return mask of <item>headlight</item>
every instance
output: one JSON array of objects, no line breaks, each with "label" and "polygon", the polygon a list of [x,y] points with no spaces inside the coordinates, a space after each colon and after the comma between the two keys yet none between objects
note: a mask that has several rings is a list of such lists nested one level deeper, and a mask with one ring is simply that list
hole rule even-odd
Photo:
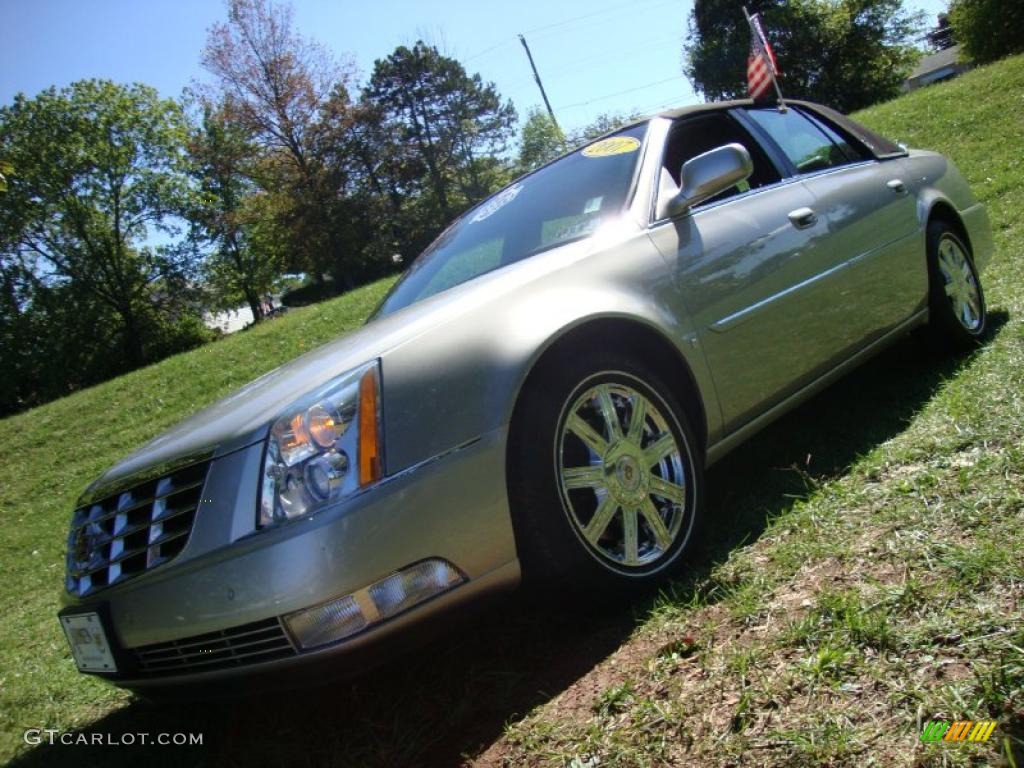
[{"label": "headlight", "polygon": [[292,406],[271,425],[264,459],[258,521],[262,527],[306,516],[378,480],[381,475],[381,441],[379,395],[379,369],[376,361],[340,377]]}]

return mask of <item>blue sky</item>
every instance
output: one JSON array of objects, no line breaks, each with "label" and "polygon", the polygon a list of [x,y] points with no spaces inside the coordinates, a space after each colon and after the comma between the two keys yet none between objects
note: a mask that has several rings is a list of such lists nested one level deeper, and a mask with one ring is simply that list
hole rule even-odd
[{"label": "blue sky", "polygon": [[[338,0],[296,0],[295,20],[300,31],[324,44],[334,53],[351,55],[364,78],[377,58],[385,57],[397,45],[424,38],[497,85],[501,95],[514,101],[522,119],[529,108],[542,103],[516,33],[525,33],[559,121],[567,129],[579,128],[603,112],[650,112],[665,106],[699,101],[681,73],[681,45],[692,0],[562,0],[518,0],[514,2],[377,0],[357,3]],[[223,4],[213,0],[0,0],[0,101],[7,104],[19,90],[31,95],[50,85],[62,86],[81,78],[100,77],[122,82],[140,81],[156,87],[165,96],[176,97],[191,80],[206,78],[198,63],[208,27],[226,16]],[[947,6],[945,0],[916,0],[910,4],[933,15]]]}]

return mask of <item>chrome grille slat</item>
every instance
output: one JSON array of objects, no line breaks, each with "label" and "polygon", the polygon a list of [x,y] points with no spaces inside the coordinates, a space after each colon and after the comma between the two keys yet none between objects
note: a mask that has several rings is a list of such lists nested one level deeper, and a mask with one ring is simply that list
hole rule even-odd
[{"label": "chrome grille slat", "polygon": [[209,460],[181,468],[162,477],[148,480],[77,509],[73,516],[68,539],[66,588],[72,595],[82,596],[135,577],[174,558],[179,554],[192,530],[209,467]]},{"label": "chrome grille slat", "polygon": [[188,535],[190,530],[183,531],[162,535],[157,539],[142,546],[129,550],[125,550],[115,557],[111,557],[103,563],[91,568],[79,571],[72,571],[73,575],[82,575],[95,573],[103,570],[112,565],[119,564],[128,559],[146,554],[154,547],[158,547],[177,539]]},{"label": "chrome grille slat", "polygon": [[165,522],[183,514],[187,514],[195,508],[187,507],[165,507],[164,509],[169,511],[160,512],[154,515],[154,521]]},{"label": "chrome grille slat", "polygon": [[190,671],[208,671],[218,668],[239,666],[294,656],[296,652],[277,617],[229,629],[136,648],[130,650],[143,674],[155,676],[186,673]]},{"label": "chrome grille slat", "polygon": [[[73,529],[85,526],[91,523],[101,523],[115,517],[119,514],[132,512],[149,506],[150,508],[156,502],[181,493],[198,488],[205,482],[205,476],[204,479],[199,481],[188,484],[181,487],[175,487],[163,494],[158,494],[148,498],[140,500],[125,508],[116,508],[104,514],[93,519],[87,519],[81,523],[73,526]],[[90,506],[100,506],[95,504]]]},{"label": "chrome grille slat", "polygon": [[159,517],[155,517],[152,521],[148,521],[130,526],[122,530],[118,531],[115,522],[115,533],[107,537],[110,539],[123,538],[133,534],[150,528],[153,522],[159,522],[163,523],[176,517],[194,512],[194,508],[179,508],[169,514],[165,514]]}]

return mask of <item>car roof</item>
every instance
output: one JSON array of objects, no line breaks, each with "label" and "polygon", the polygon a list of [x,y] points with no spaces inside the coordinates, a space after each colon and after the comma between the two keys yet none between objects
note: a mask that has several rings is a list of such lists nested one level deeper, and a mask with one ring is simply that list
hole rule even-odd
[{"label": "car roof", "polygon": [[[768,107],[777,106],[777,103],[756,103],[752,98],[743,99],[727,100],[687,105],[666,109],[639,117],[608,133],[612,133],[657,118],[677,119],[684,116],[730,109],[757,106]],[[814,109],[817,105],[806,101],[794,99],[786,99],[785,103]]]},{"label": "car roof", "polygon": [[[800,107],[810,111],[820,119],[824,118],[838,125],[866,147],[877,160],[907,155],[906,148],[859,124],[840,112],[820,104],[798,99],[786,99],[782,105],[777,102],[757,102],[748,98],[687,105],[659,111],[633,120],[590,141],[584,142],[581,146],[614,134],[625,129],[657,119],[675,120],[690,115],[706,114],[738,108],[760,107],[767,108],[789,105]],[[580,148],[575,146],[568,154]]]},{"label": "car roof", "polygon": [[742,107],[747,107],[755,105],[753,99],[740,99],[738,100],[732,100],[712,102],[682,106],[660,111],[651,115],[648,115],[646,119],[650,119],[654,117],[662,117],[674,119],[687,115],[703,112],[707,112]]}]

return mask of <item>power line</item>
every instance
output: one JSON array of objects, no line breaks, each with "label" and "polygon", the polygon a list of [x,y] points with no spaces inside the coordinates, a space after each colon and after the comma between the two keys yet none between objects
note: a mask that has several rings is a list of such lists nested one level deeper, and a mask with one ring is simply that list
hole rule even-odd
[{"label": "power line", "polygon": [[[568,19],[562,21],[540,26],[527,30],[522,34],[529,34],[563,27],[578,21],[589,19],[613,11],[629,8],[635,11],[638,3],[634,2],[620,3],[613,6],[609,6],[603,9]],[[668,2],[659,2],[652,7],[658,7],[672,4],[676,4],[676,0],[671,0]],[[644,10],[651,10],[650,7]]]},{"label": "power line", "polygon": [[[578,21],[588,20],[601,15],[626,8],[636,9],[637,3],[620,3],[613,6],[609,6],[603,9],[549,24],[540,26],[525,30],[522,34],[531,34],[559,28],[572,24]],[[468,56],[462,59],[463,63],[471,61],[508,45],[514,44],[516,40],[510,37],[489,47]],[[659,2],[654,5],[644,9],[649,11],[660,7],[677,4],[677,0],[670,0],[666,2]],[[542,40],[549,35],[544,34],[539,36]],[[613,21],[613,18],[606,21]]]},{"label": "power line", "polygon": [[501,48],[514,43],[515,41],[511,39],[506,40],[465,58],[461,62],[466,63]]},{"label": "power line", "polygon": [[[563,47],[567,40],[573,39],[588,50],[592,49],[591,38],[599,29],[617,29],[621,18],[618,14],[604,18],[597,18],[584,21],[570,28],[550,30],[532,34],[530,38],[544,44],[550,43]],[[650,16],[656,16],[659,6],[655,5],[646,9]],[[614,55],[616,48],[612,46],[606,49],[609,55]]]},{"label": "power line", "polygon": [[[651,41],[653,44],[643,44],[626,48],[616,53],[614,62],[608,62],[617,64],[623,61],[627,61],[652,52],[661,51],[678,44],[678,40],[674,37]],[[598,56],[586,57],[570,62],[568,66],[545,71],[549,81],[556,81],[577,73],[584,68],[600,62],[608,61],[607,53]],[[523,76],[508,81],[503,84],[506,89],[517,89],[535,81],[529,76]]]},{"label": "power line", "polygon": [[628,47],[616,52],[613,61],[609,61],[609,56],[605,54],[585,58],[571,62],[568,66],[557,69],[547,73],[549,80],[554,80],[579,71],[583,68],[597,63],[604,62],[617,64],[623,61],[629,60],[645,54],[666,49],[680,44],[679,40],[674,36],[670,39],[666,38],[660,41],[656,40],[636,46]]},{"label": "power line", "polygon": [[640,107],[636,111],[642,116],[659,113],[668,108],[686,105],[680,103],[683,99],[673,99],[668,101],[661,101]]},{"label": "power line", "polygon": [[[540,85],[539,79],[530,52],[523,39],[523,35],[540,33],[539,37],[543,39],[559,32],[568,26],[574,26],[578,29],[613,22],[615,18],[597,18],[627,8],[636,14],[638,2],[629,3],[618,3],[584,14],[528,29],[519,38],[527,52],[534,74],[534,80]],[[683,75],[676,75],[672,77],[560,107],[558,109],[571,109],[585,106],[608,99],[632,93],[680,79]],[[608,57],[585,56],[572,62],[566,67],[556,70],[552,76],[556,78],[576,72],[584,66]],[[627,52],[637,51],[644,53],[654,50],[660,50],[677,42],[663,37],[623,50]],[[463,63],[477,59],[513,43],[514,39],[507,39],[464,58]],[[648,11],[662,7],[677,4],[678,0],[656,1],[642,9]],[[543,99],[548,112],[554,121],[554,112],[545,94],[542,86],[540,86]],[[618,51],[610,54],[618,59],[624,51]],[[517,85],[524,81],[516,80]]]},{"label": "power line", "polygon": [[559,107],[559,109],[567,109],[584,106],[613,97],[624,95],[658,85],[670,82],[685,77],[681,74],[664,79],[621,91],[608,94],[585,101]]}]

